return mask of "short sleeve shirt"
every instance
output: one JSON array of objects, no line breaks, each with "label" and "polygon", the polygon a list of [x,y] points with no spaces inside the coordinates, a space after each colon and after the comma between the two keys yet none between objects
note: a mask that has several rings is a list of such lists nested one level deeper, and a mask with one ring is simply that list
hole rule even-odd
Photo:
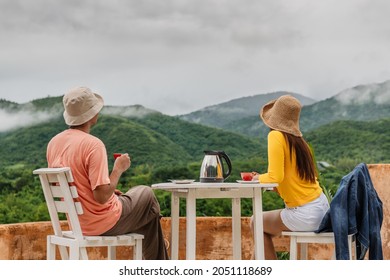
[{"label": "short sleeve shirt", "polygon": [[93,191],[98,185],[105,185],[110,183],[107,156],[106,148],[102,141],[96,137],[92,135],[76,129],[68,129],[58,134],[52,138],[47,147],[47,157],[48,167],[70,167],[73,175],[83,209],[83,214],[79,216],[80,224],[84,235],[100,235],[113,227],[119,219],[122,211],[122,205],[114,193],[107,202],[103,204],[98,203],[94,198]]}]

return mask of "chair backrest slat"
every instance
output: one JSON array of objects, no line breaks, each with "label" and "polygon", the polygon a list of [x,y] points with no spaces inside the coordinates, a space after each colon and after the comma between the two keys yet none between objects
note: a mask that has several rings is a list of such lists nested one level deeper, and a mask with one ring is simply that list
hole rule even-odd
[{"label": "chair backrest slat", "polygon": [[[60,186],[54,185],[49,187],[51,188],[52,196],[56,198],[63,198],[63,193]],[[77,198],[79,197],[78,195],[77,188],[74,186],[69,186],[70,192],[73,198]]]},{"label": "chair backrest slat", "polygon": [[66,203],[63,201],[54,201],[55,203],[56,211],[59,213],[63,213],[67,214],[68,213],[68,209]]},{"label": "chair backrest slat", "polygon": [[39,175],[52,223],[55,235],[63,236],[59,218],[59,213],[65,213],[67,217],[68,223],[70,228],[73,232],[76,239],[82,239],[82,232],[78,217],[83,211],[81,203],[77,201],[78,195],[77,188],[73,184],[73,177],[70,168],[65,167],[63,168],[43,168],[35,170],[33,173]]},{"label": "chair backrest slat", "polygon": [[[55,203],[56,209],[58,213],[63,213],[67,214],[69,213],[67,204],[63,201],[54,201]],[[83,213],[83,211],[82,206],[80,202],[75,202],[75,208],[78,215],[84,214]]]},{"label": "chair backrest slat", "polygon": [[80,215],[84,213],[83,211],[82,204],[79,202],[75,202],[75,207],[78,215]]}]

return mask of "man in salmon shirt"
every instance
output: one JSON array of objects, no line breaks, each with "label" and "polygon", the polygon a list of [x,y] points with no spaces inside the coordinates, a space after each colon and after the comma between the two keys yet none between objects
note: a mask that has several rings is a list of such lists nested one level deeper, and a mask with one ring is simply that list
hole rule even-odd
[{"label": "man in salmon shirt", "polygon": [[106,148],[101,140],[90,134],[91,127],[97,123],[98,115],[104,104],[103,98],[86,87],[78,87],[72,89],[63,96],[63,103],[65,110],[63,114],[65,122],[70,128],[53,137],[47,146],[47,159],[49,167],[70,167],[73,175],[83,208],[84,212],[79,218],[82,230],[84,235],[116,235],[130,233],[144,234],[143,247],[143,253],[144,259],[153,260],[162,260],[169,259],[160,222],[160,206],[151,188],[147,186],[138,186],[132,188],[123,195],[116,188],[121,176],[131,165],[129,154],[123,154],[115,160],[111,173],[109,173]]}]

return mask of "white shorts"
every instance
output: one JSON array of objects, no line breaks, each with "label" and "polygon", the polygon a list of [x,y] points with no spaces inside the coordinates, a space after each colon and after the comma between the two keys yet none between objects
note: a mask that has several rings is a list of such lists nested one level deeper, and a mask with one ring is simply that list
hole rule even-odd
[{"label": "white shorts", "polygon": [[281,219],[285,226],[292,231],[313,231],[317,230],[325,214],[329,208],[329,204],[326,196],[322,193],[319,198],[313,201],[301,206],[292,208],[286,208],[281,211]]}]

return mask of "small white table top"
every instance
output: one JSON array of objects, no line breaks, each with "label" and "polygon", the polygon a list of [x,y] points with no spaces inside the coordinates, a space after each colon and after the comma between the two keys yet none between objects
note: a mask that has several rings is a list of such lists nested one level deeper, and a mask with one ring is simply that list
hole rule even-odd
[{"label": "small white table top", "polygon": [[179,183],[169,182],[154,184],[152,184],[152,188],[169,190],[170,189],[184,189],[205,188],[209,189],[230,188],[251,188],[255,187],[268,188],[272,188],[277,186],[279,184],[273,183],[260,183],[256,181],[229,182],[215,183],[204,183],[195,181],[190,183]]}]

